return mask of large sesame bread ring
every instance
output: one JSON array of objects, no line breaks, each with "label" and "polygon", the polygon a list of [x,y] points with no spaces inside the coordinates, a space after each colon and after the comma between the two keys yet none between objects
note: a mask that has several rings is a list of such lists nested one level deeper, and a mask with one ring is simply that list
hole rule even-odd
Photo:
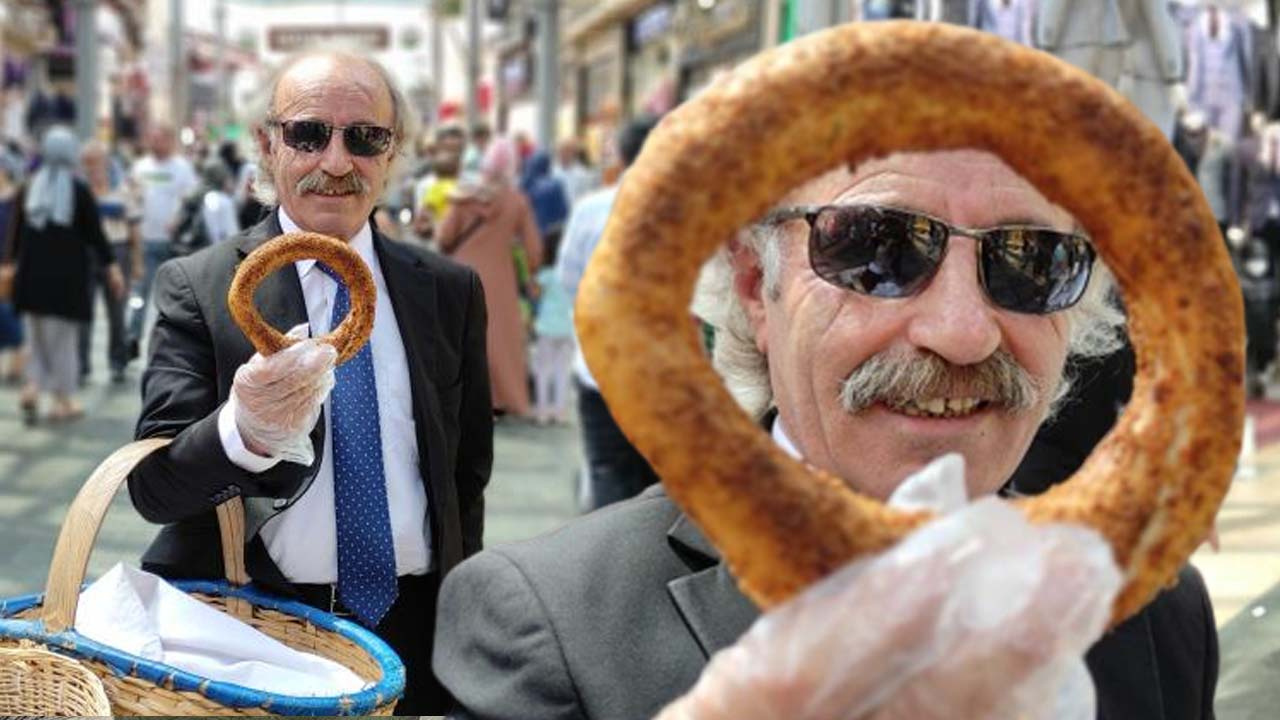
[{"label": "large sesame bread ring", "polygon": [[306,232],[291,232],[279,236],[260,245],[241,262],[230,285],[227,300],[231,315],[258,352],[265,356],[273,354],[299,341],[274,328],[264,320],[254,304],[254,292],[260,282],[273,272],[295,261],[311,258],[323,263],[332,269],[341,277],[349,292],[350,310],[338,326],[319,340],[333,346],[338,352],[337,364],[341,364],[355,355],[368,340],[373,328],[376,304],[376,287],[371,272],[358,253],[346,243],[322,234]]},{"label": "large sesame bread ring", "polygon": [[660,474],[669,493],[717,546],[746,593],[761,607],[774,605],[861,554],[884,549],[929,519],[925,513],[895,511],[789,459],[735,404],[706,360],[687,310],[700,267],[736,230],[763,216],[786,192],[832,169],[896,152],[975,148],[993,153],[1082,223],[1124,294],[1138,367],[1132,399],[1116,426],[1069,481],[1035,498],[1015,501],[1034,522],[1079,522],[1097,529],[1109,542],[1127,582],[1113,605],[1113,624],[1133,614],[1171,581],[1210,527],[1229,484],[1241,438],[1244,410],[1242,297],[1211,212],[1195,181],[1160,131],[1111,88],[1053,57],[970,29],[905,21],[846,25],[800,39],[760,55],[667,116],[650,136],[637,162],[628,170],[576,303],[576,324],[588,362],[623,431]]}]

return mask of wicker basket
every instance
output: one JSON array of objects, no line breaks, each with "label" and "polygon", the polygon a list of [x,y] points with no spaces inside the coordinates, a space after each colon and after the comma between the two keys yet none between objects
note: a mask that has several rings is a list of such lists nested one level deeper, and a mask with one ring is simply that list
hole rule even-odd
[{"label": "wicker basket", "polygon": [[0,716],[55,716],[62,717],[111,715],[111,711],[102,683],[92,672],[79,662],[32,645],[0,648]]},{"label": "wicker basket", "polygon": [[[272,597],[245,586],[243,505],[237,497],[217,508],[227,581],[179,581],[172,584],[209,605],[239,619],[292,648],[320,655],[343,665],[374,686],[354,694],[324,697],[285,696],[209,679],[107,647],[79,635],[73,628],[76,607],[87,568],[89,554],[110,502],[136,463],[170,441],[159,438],[135,442],[117,451],[101,463],[72,502],[57,541],[45,593],[0,601],[0,646],[12,647],[24,640],[38,643],[61,655],[73,657],[100,679],[115,715],[390,715],[403,691],[405,680],[403,663],[385,643],[363,627],[300,603]],[[60,678],[50,675],[49,684],[55,697]]]}]

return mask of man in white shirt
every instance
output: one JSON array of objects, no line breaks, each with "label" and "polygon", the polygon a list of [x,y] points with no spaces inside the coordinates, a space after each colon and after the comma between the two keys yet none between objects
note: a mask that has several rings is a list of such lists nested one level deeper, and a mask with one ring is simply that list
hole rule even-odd
[{"label": "man in white shirt", "polygon": [[156,271],[160,264],[170,257],[169,244],[183,199],[196,189],[198,182],[193,168],[187,159],[175,153],[175,135],[172,126],[160,123],[153,126],[147,136],[149,153],[135,161],[130,174],[131,183],[140,200],[141,214],[139,233],[142,240],[144,269],[136,291],[144,305],[134,309],[130,322],[130,337],[135,341],[141,337],[146,309]]},{"label": "man in white shirt", "polygon": [[[174,442],[142,463],[129,478],[132,501],[144,518],[167,524],[143,558],[144,567],[167,576],[210,577],[222,573],[213,507],[241,495],[246,507],[246,565],[255,583],[374,628],[405,661],[408,685],[398,711],[412,715],[442,713],[449,701],[429,671],[439,578],[482,545],[483,496],[492,461],[492,422],[485,349],[486,316],[482,289],[473,271],[380,235],[368,220],[406,137],[412,137],[410,108],[383,67],[361,56],[313,52],[289,60],[277,74],[260,119],[252,124],[261,158],[258,190],[272,191],[273,211],[263,222],[227,241],[162,266],[156,277],[156,316],[137,437],[174,436]],[[257,355],[226,309],[226,292],[239,262],[265,240],[295,229],[327,234],[348,241],[370,268],[378,291],[372,340],[353,358],[335,369],[333,348],[309,338],[268,358]],[[346,289],[312,259],[265,278],[255,297],[266,321],[316,339],[342,319],[348,302]]]}]

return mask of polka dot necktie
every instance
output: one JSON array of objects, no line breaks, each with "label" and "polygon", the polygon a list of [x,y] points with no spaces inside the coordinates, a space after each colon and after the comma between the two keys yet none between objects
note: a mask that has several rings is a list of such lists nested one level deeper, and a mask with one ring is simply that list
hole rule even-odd
[{"label": "polka dot necktie", "polygon": [[[330,396],[338,569],[338,598],[366,627],[375,627],[396,599],[398,588],[384,471],[374,368],[371,343],[367,343],[352,359],[335,369],[336,383]],[[338,284],[330,326],[335,328],[348,312],[350,304],[348,288],[331,268],[319,262],[318,266]]]}]

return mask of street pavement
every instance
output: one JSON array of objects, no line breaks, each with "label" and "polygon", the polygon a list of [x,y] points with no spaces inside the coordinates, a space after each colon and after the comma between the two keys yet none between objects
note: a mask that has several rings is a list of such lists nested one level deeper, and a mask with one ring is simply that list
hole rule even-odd
[{"label": "street pavement", "polygon": [[[124,385],[109,384],[105,363],[104,335],[100,330],[95,337],[93,373],[81,396],[87,415],[76,423],[53,425],[43,421],[33,428],[24,428],[18,409],[18,387],[0,385],[0,598],[43,590],[56,538],[74,494],[103,458],[130,441],[140,405],[139,368],[133,366]],[[570,426],[541,427],[521,422],[501,422],[495,432],[495,467],[486,496],[486,544],[522,539],[553,529],[577,514],[575,475],[580,453],[577,429]],[[120,561],[135,562],[157,529],[136,515],[123,487],[106,517],[90,558],[89,577],[96,577]]]}]

